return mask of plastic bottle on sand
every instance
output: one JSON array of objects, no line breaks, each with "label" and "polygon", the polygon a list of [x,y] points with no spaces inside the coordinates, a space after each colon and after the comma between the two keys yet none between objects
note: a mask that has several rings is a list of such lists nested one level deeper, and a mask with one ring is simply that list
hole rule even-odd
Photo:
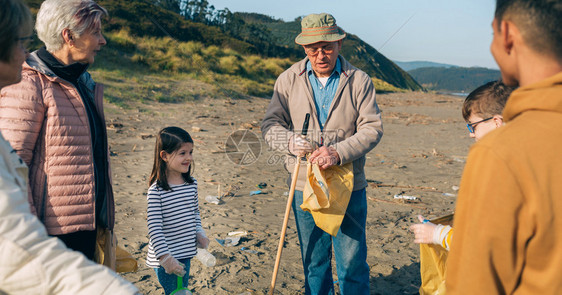
[{"label": "plastic bottle on sand", "polygon": [[201,263],[207,267],[211,267],[215,266],[216,262],[216,258],[207,250],[202,248],[197,248],[197,253],[196,257]]}]

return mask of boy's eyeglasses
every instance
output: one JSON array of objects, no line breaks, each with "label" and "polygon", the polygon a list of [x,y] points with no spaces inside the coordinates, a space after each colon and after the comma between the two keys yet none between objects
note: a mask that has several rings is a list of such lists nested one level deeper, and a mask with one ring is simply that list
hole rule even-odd
[{"label": "boy's eyeglasses", "polygon": [[313,48],[314,47],[305,47],[305,52],[310,56],[316,56],[322,51],[324,55],[328,55],[333,53],[335,48],[335,45],[333,44],[328,44],[330,45],[325,45],[325,46]]},{"label": "boy's eyeglasses", "polygon": [[493,116],[473,123],[469,123],[466,125],[470,133],[474,133],[475,132],[474,129],[475,128],[477,124],[493,119],[494,118]]}]

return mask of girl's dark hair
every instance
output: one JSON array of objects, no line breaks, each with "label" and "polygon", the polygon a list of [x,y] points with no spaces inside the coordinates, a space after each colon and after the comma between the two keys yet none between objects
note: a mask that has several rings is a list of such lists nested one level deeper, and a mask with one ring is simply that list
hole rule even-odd
[{"label": "girl's dark hair", "polygon": [[[161,151],[164,151],[169,154],[173,153],[180,148],[183,143],[193,143],[193,140],[188,132],[178,127],[170,126],[172,127],[167,127],[159,131],[156,141],[153,167],[149,181],[149,186],[155,182],[165,190],[171,190],[167,180],[166,173],[167,166],[165,161],[160,156]],[[182,174],[183,179],[188,183],[193,183],[194,181],[191,176],[191,172],[193,164],[193,161],[187,173]]]}]

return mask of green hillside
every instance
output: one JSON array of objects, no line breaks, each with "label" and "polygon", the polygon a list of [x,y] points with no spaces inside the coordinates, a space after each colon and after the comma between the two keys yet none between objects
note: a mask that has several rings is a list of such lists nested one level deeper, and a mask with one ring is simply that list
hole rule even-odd
[{"label": "green hillside", "polygon": [[[242,98],[248,95],[270,97],[276,77],[303,56],[302,49],[278,40],[279,32],[285,26],[297,26],[284,34],[292,34],[292,41],[300,29],[298,23],[276,20],[270,17],[253,13],[241,14],[215,10],[205,0],[189,1],[194,5],[199,5],[206,13],[202,17],[191,10],[192,15],[182,15],[159,0],[101,0],[97,2],[108,10],[109,18],[103,21],[104,34],[107,41],[90,70],[96,80],[107,85],[106,98],[115,103],[126,105],[128,101],[149,100],[168,102],[176,102],[202,97],[226,96],[233,98]],[[378,89],[384,91],[402,91],[406,89],[416,90],[421,88],[407,74],[389,66],[389,61],[381,55],[374,52],[357,38],[351,37],[341,53],[353,63],[371,75]],[[40,6],[41,0],[28,0],[27,3],[35,14]],[[193,80],[202,81],[207,87],[191,87]],[[33,46],[38,48],[42,44],[36,39]],[[271,24],[277,24],[280,28],[272,29]],[[358,48],[352,48],[353,44],[358,44]]]},{"label": "green hillside", "polygon": [[501,79],[501,71],[477,67],[465,68],[467,67],[453,67],[449,68],[437,67],[425,67],[409,71],[410,74],[420,83],[426,88],[432,90],[441,90],[457,92],[469,92],[482,85],[490,81]]},{"label": "green hillside", "polygon": [[[348,32],[341,51],[342,55],[355,66],[361,69],[374,78],[385,82],[397,88],[411,90],[421,90],[422,88],[409,74],[397,66],[374,48],[355,35]],[[299,45],[295,44],[294,40],[301,30],[300,21],[302,19],[298,18],[291,22],[273,21],[262,22],[271,30],[272,34],[277,37],[277,42],[286,46],[294,48],[302,51]],[[251,16],[247,18],[246,14],[238,14],[246,20],[251,21]]]},{"label": "green hillside", "polygon": [[355,35],[348,33],[343,45],[341,53],[345,58],[349,60],[352,64],[366,72],[371,76],[387,82],[396,87],[404,89],[415,90],[420,90],[423,88],[409,74],[400,68],[371,46],[363,41]]}]

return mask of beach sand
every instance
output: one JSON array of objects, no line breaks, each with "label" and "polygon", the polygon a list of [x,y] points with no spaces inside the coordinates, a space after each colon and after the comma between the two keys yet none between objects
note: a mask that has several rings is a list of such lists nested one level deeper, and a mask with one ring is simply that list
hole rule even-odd
[{"label": "beach sand", "polygon": [[[270,150],[261,139],[260,123],[270,100],[261,98],[241,99],[202,98],[192,102],[173,104],[150,103],[123,108],[110,104],[105,105],[112,165],[116,207],[116,232],[119,244],[136,258],[139,264],[138,272],[122,274],[125,278],[133,283],[145,294],[163,294],[154,271],[144,265],[148,244],[146,220],[146,200],[147,180],[152,169],[155,135],[161,128],[174,125],[186,129],[194,139],[195,177],[199,184],[199,201],[203,227],[211,240],[209,249],[218,259],[215,267],[205,267],[196,259],[192,259],[189,286],[197,294],[268,294],[289,189],[286,183],[288,174],[283,167],[280,154]],[[407,228],[416,221],[419,213],[431,219],[454,212],[456,194],[469,147],[473,141],[469,137],[461,114],[462,98],[451,96],[417,92],[406,93],[380,94],[377,99],[383,115],[384,135],[381,142],[367,155],[366,172],[369,183],[367,190],[368,214],[366,227],[371,294],[415,294],[420,286],[419,263],[419,246],[413,243],[413,235]],[[291,211],[276,287],[276,294],[304,294],[304,278],[294,218]],[[257,160],[249,165],[238,165],[231,160],[233,146],[225,147],[230,135],[239,129],[250,137],[254,133],[259,142],[238,148],[254,150]],[[241,238],[238,245],[230,247],[221,246],[215,239],[225,239],[232,231],[245,231],[249,234]],[[219,185],[221,194],[231,192],[219,205],[207,203],[204,198],[209,195],[218,195]],[[417,197],[412,202],[393,198],[398,194]],[[258,183],[267,183],[261,194],[249,196],[251,191],[259,190]],[[334,262],[334,280],[337,279]]]}]

